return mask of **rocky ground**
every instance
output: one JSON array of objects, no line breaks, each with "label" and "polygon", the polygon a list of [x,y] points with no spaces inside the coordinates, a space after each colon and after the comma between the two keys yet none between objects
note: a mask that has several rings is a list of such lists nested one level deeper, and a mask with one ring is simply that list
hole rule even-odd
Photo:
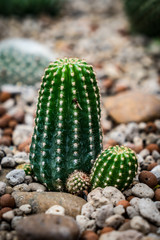
[{"label": "rocky ground", "polygon": [[8,18],[0,17],[0,39],[11,37],[25,37],[37,40],[49,47],[57,56],[62,57],[66,56],[83,58],[93,65],[97,73],[102,99],[102,124],[104,135],[104,148],[116,145],[124,145],[133,149],[137,154],[139,165],[139,172],[130,188],[122,192],[113,187],[98,188],[81,198],[65,193],[48,192],[45,186],[35,181],[32,176],[26,174],[18,167],[24,163],[29,163],[29,148],[33,129],[39,82],[33,86],[15,85],[1,85],[0,102],[0,197],[0,240],[10,240],[25,239],[77,239],[80,233],[80,240],[120,240],[140,240],[155,240],[160,239],[160,106],[159,94],[160,90],[159,69],[160,65],[159,46],[155,41],[142,36],[130,36],[128,24],[119,1],[94,1],[85,1],[71,2],[63,11],[60,17],[54,18],[42,15],[35,19],[31,17],[26,17],[20,21],[15,17]]}]

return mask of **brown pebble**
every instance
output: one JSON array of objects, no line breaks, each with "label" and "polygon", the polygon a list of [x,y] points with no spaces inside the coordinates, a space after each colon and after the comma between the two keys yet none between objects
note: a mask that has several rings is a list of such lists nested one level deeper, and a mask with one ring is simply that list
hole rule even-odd
[{"label": "brown pebble", "polygon": [[9,120],[8,126],[13,129],[16,127],[17,123],[17,121],[15,120],[11,120],[10,122]]},{"label": "brown pebble", "polygon": [[115,93],[120,93],[125,91],[129,89],[129,87],[124,85],[117,85],[115,88]]},{"label": "brown pebble", "polygon": [[113,85],[113,80],[109,78],[108,78],[104,80],[103,83],[103,87],[106,89],[110,89]]},{"label": "brown pebble", "polygon": [[128,197],[127,196],[127,201],[129,201],[129,202],[136,196],[132,196],[132,195]]},{"label": "brown pebble", "polygon": [[142,171],[139,175],[139,180],[140,182],[145,184],[149,186],[150,188],[154,188],[158,183],[158,181],[156,177],[152,172],[148,171]]},{"label": "brown pebble", "polygon": [[13,131],[12,128],[5,128],[3,132],[3,136],[12,136]]},{"label": "brown pebble", "polygon": [[25,151],[25,147],[27,151],[28,149],[29,151],[28,147],[31,143],[31,138],[29,137],[26,141],[18,145],[18,150],[21,151]]},{"label": "brown pebble", "polygon": [[1,92],[0,95],[0,102],[2,102],[2,103],[6,101],[11,98],[11,94],[7,92]]},{"label": "brown pebble", "polygon": [[107,144],[111,145],[109,146],[115,146],[119,144],[115,141],[116,140],[111,139],[110,138],[107,142]]},{"label": "brown pebble", "polygon": [[108,233],[115,230],[114,228],[110,227],[105,227],[100,231],[100,235],[106,233]]},{"label": "brown pebble", "polygon": [[152,144],[147,145],[146,149],[147,149],[151,152],[155,150],[159,152],[160,152],[160,150],[157,144],[152,143]]},{"label": "brown pebble", "polygon": [[143,150],[143,146],[135,146],[133,150],[137,153],[139,153]]},{"label": "brown pebble", "polygon": [[12,210],[12,208],[8,207],[4,207],[6,208],[2,208],[0,211],[0,219],[1,219],[3,214],[7,212]]},{"label": "brown pebble", "polygon": [[18,112],[14,115],[14,120],[15,120],[19,123],[23,123],[24,121],[25,114],[24,111],[20,110],[22,111],[18,110],[20,111]]},{"label": "brown pebble", "polygon": [[151,171],[154,167],[158,165],[155,161],[154,163],[149,164],[147,168],[148,171]]},{"label": "brown pebble", "polygon": [[0,105],[0,116],[2,116],[6,113],[6,109],[4,107]]},{"label": "brown pebble", "polygon": [[130,205],[129,201],[125,200],[120,200],[116,205],[116,206],[121,205],[126,209],[129,205],[130,207]]},{"label": "brown pebble", "polygon": [[30,153],[30,145],[26,145],[28,146],[25,146],[24,150],[26,153]]},{"label": "brown pebble", "polygon": [[155,196],[154,194],[155,200],[156,201],[160,201],[160,188],[155,190]]},{"label": "brown pebble", "polygon": [[12,138],[9,136],[4,136],[0,138],[0,145],[10,146],[12,141]]},{"label": "brown pebble", "polygon": [[14,208],[15,204],[15,201],[13,197],[9,194],[5,194],[1,197],[0,202],[0,206],[3,207],[7,207]]},{"label": "brown pebble", "polygon": [[0,118],[0,128],[4,128],[8,127],[9,121],[13,118],[11,116],[6,114],[5,116],[4,114],[4,116]]},{"label": "brown pebble", "polygon": [[81,236],[80,239],[81,240],[98,240],[99,237],[98,236],[95,232],[91,231],[87,230],[89,231],[84,231]]},{"label": "brown pebble", "polygon": [[147,124],[145,130],[146,133],[152,133],[156,132],[157,128],[155,124],[156,123],[150,122],[148,123]]}]

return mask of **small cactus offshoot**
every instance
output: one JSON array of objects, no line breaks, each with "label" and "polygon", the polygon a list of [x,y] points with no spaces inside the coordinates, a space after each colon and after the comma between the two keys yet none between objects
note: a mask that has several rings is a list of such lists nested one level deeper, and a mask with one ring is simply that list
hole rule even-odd
[{"label": "small cactus offshoot", "polygon": [[40,89],[37,108],[34,131],[30,151],[30,160],[36,179],[48,187],[49,190],[60,191],[65,190],[66,178],[77,169],[89,173],[97,156],[101,152],[102,146],[102,134],[100,120],[101,115],[100,106],[100,97],[95,74],[91,65],[88,65],[84,60],[80,60],[76,58],[64,58],[51,63],[45,71]]},{"label": "small cactus offshoot", "polygon": [[16,169],[20,169],[24,170],[26,175],[32,175],[33,172],[32,171],[31,165],[29,164],[23,163],[25,164],[21,164],[16,167]]},{"label": "small cactus offshoot", "polygon": [[96,160],[93,167],[91,171],[91,182],[93,189],[97,187],[101,187],[103,188],[107,186],[113,186],[119,189],[119,190],[123,190],[127,188],[132,182],[137,172],[138,165],[137,160],[137,158],[135,152],[129,148],[124,146],[115,146],[107,149],[100,154]]},{"label": "small cactus offshoot", "polygon": [[90,179],[88,175],[83,172],[75,170],[68,178],[66,184],[66,188],[69,193],[77,195],[82,195],[82,194],[84,190],[88,190],[90,186]]}]

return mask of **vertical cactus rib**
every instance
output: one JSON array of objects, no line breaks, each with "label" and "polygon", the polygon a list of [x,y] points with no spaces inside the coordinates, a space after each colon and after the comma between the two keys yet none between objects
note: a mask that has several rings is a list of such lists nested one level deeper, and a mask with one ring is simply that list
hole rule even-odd
[{"label": "vertical cactus rib", "polygon": [[122,147],[116,146],[107,149],[101,153],[96,160],[93,167],[91,171],[91,181],[93,188],[95,188],[99,186],[102,187],[109,186],[113,186],[123,190],[128,186],[130,185],[137,172],[137,159],[135,153],[130,149],[126,147]]},{"label": "vertical cactus rib", "polygon": [[65,183],[68,175],[74,172],[74,170],[80,170],[89,173],[94,161],[102,148],[102,133],[100,123],[100,98],[95,75],[91,66],[86,63],[85,61],[74,58],[69,59],[65,58],[51,63],[45,71],[39,95],[36,115],[34,133],[32,138],[32,142],[30,150],[30,159],[36,179],[45,184],[49,189],[53,190],[62,191],[65,187]]}]

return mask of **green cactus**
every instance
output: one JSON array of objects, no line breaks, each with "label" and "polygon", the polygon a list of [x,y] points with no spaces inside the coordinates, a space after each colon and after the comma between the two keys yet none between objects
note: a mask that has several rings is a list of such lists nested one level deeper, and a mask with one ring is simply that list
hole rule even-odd
[{"label": "green cactus", "polygon": [[93,188],[100,187],[113,186],[121,190],[123,190],[127,188],[132,182],[136,174],[138,165],[137,163],[137,159],[136,155],[133,150],[127,147],[121,146],[122,147],[116,146],[107,149],[100,154],[96,160],[93,167],[91,171],[91,183]]},{"label": "green cactus", "polygon": [[127,15],[131,23],[131,27],[133,31],[133,32],[137,32],[148,35],[149,36],[159,36],[160,32],[160,1],[158,0],[123,0],[124,2],[124,7]]},{"label": "green cactus", "polygon": [[88,190],[90,186],[90,179],[88,175],[83,172],[75,170],[68,178],[66,182],[66,188],[69,193],[76,195],[82,195],[82,194],[84,190]]},{"label": "green cactus", "polygon": [[46,48],[42,45],[34,41],[21,38],[23,39],[13,39],[5,40],[0,43],[0,84],[8,83],[13,84],[15,84],[19,82],[26,84],[32,85],[36,83],[34,82],[39,82],[41,76],[42,76],[45,66],[49,64],[51,58],[51,54],[47,48]]},{"label": "green cactus", "polygon": [[74,58],[64,58],[51,63],[45,71],[39,95],[35,124],[34,133],[32,138],[32,142],[30,150],[30,161],[33,166],[34,173],[38,180],[46,185],[50,189],[59,191],[63,190],[68,176],[76,170],[80,170],[89,173],[93,163],[102,148],[102,133],[100,123],[100,100],[99,91],[95,75],[93,71],[92,66],[88,65],[85,61]]},{"label": "green cactus", "polygon": [[66,2],[63,0],[11,0],[3,1],[5,0],[0,0],[0,14],[7,15],[17,15],[22,16],[26,14],[37,14],[46,12],[52,14],[52,15],[55,14],[56,15],[64,4]]}]

